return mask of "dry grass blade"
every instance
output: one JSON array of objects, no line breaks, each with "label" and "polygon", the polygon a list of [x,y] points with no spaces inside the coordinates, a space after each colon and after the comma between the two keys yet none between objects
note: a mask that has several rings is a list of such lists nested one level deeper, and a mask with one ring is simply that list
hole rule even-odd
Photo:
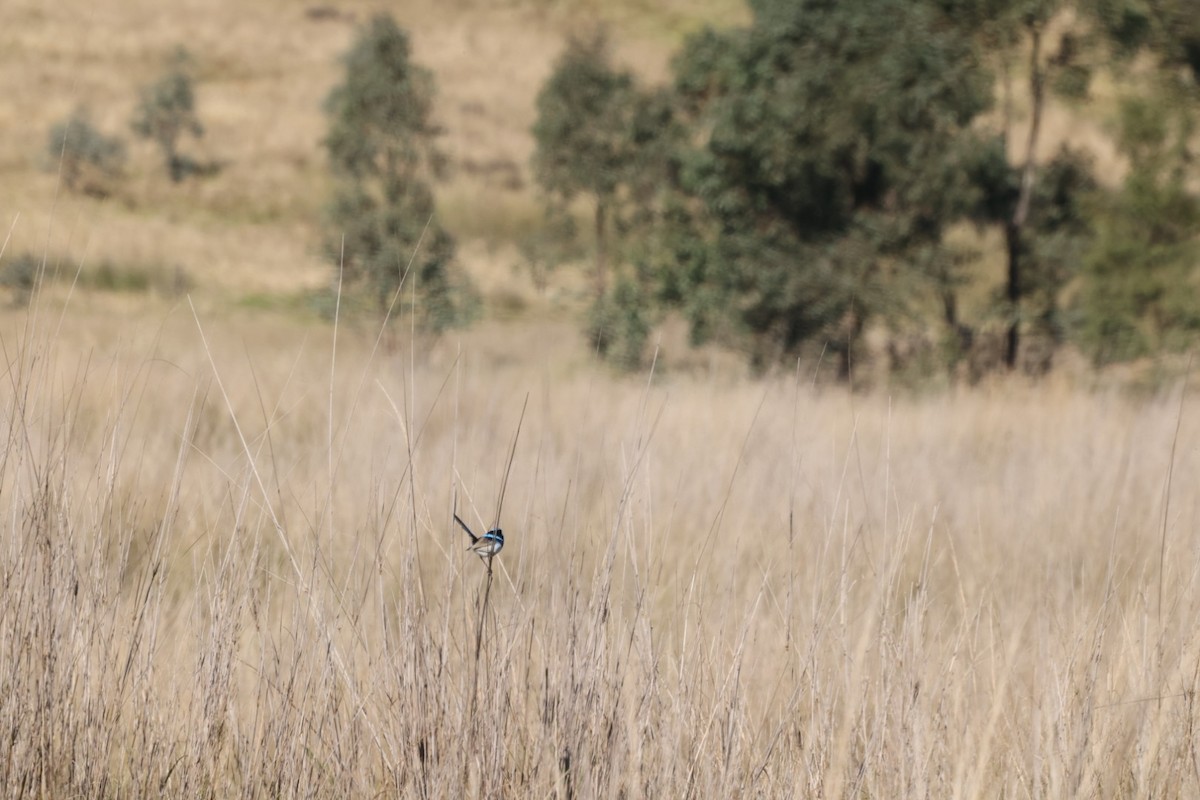
[{"label": "dry grass blade", "polygon": [[493,529],[500,528],[501,512],[509,478],[528,404],[530,394],[526,393],[517,425],[512,441],[497,499]]},{"label": "dry grass blade", "polygon": [[1161,525],[1159,571],[1157,612],[1160,630],[1163,622],[1163,589],[1166,564],[1167,539],[1171,491],[1174,472],[1175,459],[1187,390],[1187,386],[1192,364],[1192,356],[1189,357],[1180,392],[1179,404],[1175,421],[1175,428],[1173,433],[1166,477],[1164,483]]}]

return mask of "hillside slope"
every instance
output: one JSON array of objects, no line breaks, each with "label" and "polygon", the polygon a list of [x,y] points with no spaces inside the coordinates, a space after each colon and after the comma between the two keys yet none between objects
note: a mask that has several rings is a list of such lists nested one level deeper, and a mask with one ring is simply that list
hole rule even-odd
[{"label": "hillside slope", "polygon": [[[358,25],[381,7],[366,2],[299,3],[276,0],[251,5],[225,0],[160,4],[144,0],[50,3],[10,0],[0,10],[0,181],[0,219],[10,230],[7,255],[30,252],[92,265],[105,260],[146,270],[183,271],[197,288],[230,298],[263,293],[290,293],[321,285],[330,273],[315,251],[316,229],[326,192],[323,99],[340,77],[339,59]],[[439,90],[437,115],[452,170],[439,190],[439,204],[447,225],[461,237],[468,268],[488,287],[511,280],[511,257],[496,254],[496,247],[533,220],[537,207],[527,180],[535,96],[568,32],[601,22],[615,28],[621,59],[649,77],[664,75],[669,55],[685,33],[705,23],[732,24],[747,14],[734,0],[659,3],[531,2],[417,2],[386,8],[412,32],[416,58],[435,72]],[[207,134],[182,147],[197,159],[220,166],[216,175],[171,186],[152,147],[133,138],[128,124],[141,86],[154,79],[177,46],[186,46],[195,64],[198,109]],[[112,196],[100,201],[59,193],[53,157],[46,153],[49,128],[83,105],[100,131],[125,137],[131,147],[125,177]]]}]

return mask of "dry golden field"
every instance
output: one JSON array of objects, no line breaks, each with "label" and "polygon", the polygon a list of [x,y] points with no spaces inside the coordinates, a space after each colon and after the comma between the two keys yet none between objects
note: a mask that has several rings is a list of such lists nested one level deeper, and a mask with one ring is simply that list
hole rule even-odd
[{"label": "dry golden field", "polygon": [[[0,653],[0,781],[9,796],[460,796],[1189,797],[1199,790],[1195,694],[1200,675],[1197,503],[1200,405],[1175,393],[1147,400],[1045,384],[894,398],[811,388],[807,376],[751,381],[697,373],[618,380],[578,355],[569,330],[508,322],[430,343],[395,340],[376,350],[370,336],[236,313],[221,317],[185,302],[140,320],[114,321],[110,309],[43,307],[6,319]],[[491,523],[506,461],[526,403],[501,514],[508,544],[498,558],[477,648],[486,570],[451,521],[454,507],[474,526]]]},{"label": "dry golden field", "polygon": [[[0,312],[5,373],[0,402],[0,797],[856,797],[1194,797],[1200,794],[1200,633],[1200,401],[1181,381],[1146,395],[1061,378],[920,393],[848,393],[803,373],[752,379],[721,355],[673,355],[651,373],[619,377],[591,360],[561,299],[541,298],[512,270],[511,232],[532,223],[538,206],[525,177],[533,97],[565,31],[600,13],[621,32],[621,56],[653,77],[696,20],[737,21],[746,12],[728,2],[417,2],[392,8],[440,80],[447,148],[458,169],[438,200],[490,305],[480,325],[435,339],[316,319],[296,298],[329,281],[313,228],[324,194],[321,107],[354,24],[310,16],[307,3],[5,1],[0,12],[0,260],[35,252],[58,274],[25,308]],[[215,177],[169,187],[152,153],[134,148],[123,188],[105,202],[64,195],[40,162],[47,127],[86,99],[99,126],[123,134],[138,86],[181,41],[198,60],[200,114],[210,129],[196,151],[225,165]],[[507,539],[490,584],[452,513],[483,529],[492,522],[514,439],[501,520]],[[97,291],[86,279],[103,260],[154,273],[147,291]],[[177,270],[189,277],[188,295],[163,289]],[[334,8],[363,20],[373,5],[339,2]]]}]

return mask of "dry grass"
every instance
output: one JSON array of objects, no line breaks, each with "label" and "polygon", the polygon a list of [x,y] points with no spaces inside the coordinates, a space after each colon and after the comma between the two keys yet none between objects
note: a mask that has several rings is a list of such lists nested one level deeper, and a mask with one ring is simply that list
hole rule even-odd
[{"label": "dry grass", "polygon": [[[581,358],[571,332],[514,322],[435,342],[394,341],[375,353],[370,332],[330,331],[200,306],[157,307],[147,321],[113,322],[101,303],[70,311],[46,302],[4,324],[3,576],[0,582],[0,781],[9,796],[828,796],[1191,796],[1200,790],[1194,702],[1200,668],[1194,486],[1200,477],[1200,406],[1177,395],[1140,402],[1046,385],[893,400],[810,389],[807,377],[756,382],[704,372],[618,381]],[[452,499],[471,524],[490,522],[522,402],[530,403],[503,506],[508,545],[498,560],[479,661],[473,643],[484,570],[451,522]],[[1179,418],[1172,501],[1164,520],[1163,491]]]}]

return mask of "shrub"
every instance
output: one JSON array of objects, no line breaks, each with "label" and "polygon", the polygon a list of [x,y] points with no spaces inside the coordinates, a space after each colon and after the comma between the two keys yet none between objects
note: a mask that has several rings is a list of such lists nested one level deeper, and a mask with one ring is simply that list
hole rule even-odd
[{"label": "shrub", "polygon": [[42,260],[31,254],[22,254],[17,256],[0,266],[0,285],[11,290],[13,306],[23,307],[28,305],[32,297],[33,291],[37,284]]},{"label": "shrub", "polygon": [[200,165],[193,159],[180,153],[178,148],[180,138],[187,135],[197,138],[204,136],[204,128],[197,115],[190,60],[186,50],[180,48],[176,52],[168,69],[157,81],[143,88],[131,125],[136,135],[154,141],[162,152],[167,169],[172,181],[177,182],[200,170]]},{"label": "shrub", "polygon": [[120,175],[126,159],[125,143],[119,138],[105,135],[92,125],[87,108],[77,107],[70,116],[54,125],[47,136],[46,151],[48,168],[58,170],[63,184],[68,190],[104,198],[111,193],[111,185]]},{"label": "shrub", "polygon": [[469,282],[454,263],[455,241],[435,218],[433,194],[428,182],[437,172],[442,159],[434,146],[435,128],[430,119],[434,92],[433,75],[411,61],[408,35],[387,15],[378,15],[362,28],[345,59],[345,79],[329,95],[326,106],[331,125],[325,142],[336,184],[328,210],[329,229],[325,238],[326,255],[340,269],[350,287],[360,287],[373,297],[380,311],[388,310],[403,280],[418,293],[417,312],[421,326],[434,332],[467,320],[475,302]]}]

